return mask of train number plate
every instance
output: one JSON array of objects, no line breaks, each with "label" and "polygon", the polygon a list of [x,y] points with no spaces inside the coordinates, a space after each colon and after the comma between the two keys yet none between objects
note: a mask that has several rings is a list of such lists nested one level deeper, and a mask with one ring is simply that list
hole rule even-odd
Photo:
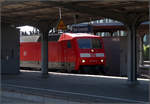
[{"label": "train number plate", "polygon": [[97,60],[89,60],[89,62],[95,63],[99,61]]},{"label": "train number plate", "polygon": [[89,54],[92,56],[90,57],[96,57],[96,54],[94,53]]}]

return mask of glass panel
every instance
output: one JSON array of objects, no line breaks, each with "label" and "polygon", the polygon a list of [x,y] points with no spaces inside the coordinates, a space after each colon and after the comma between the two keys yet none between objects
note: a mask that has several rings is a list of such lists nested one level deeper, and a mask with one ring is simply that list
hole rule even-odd
[{"label": "glass panel", "polygon": [[67,41],[67,47],[70,48],[71,48],[71,41]]},{"label": "glass panel", "polygon": [[103,48],[102,47],[102,46],[99,39],[92,39],[92,48],[97,49]]},{"label": "glass panel", "polygon": [[76,40],[78,41],[79,48],[82,49],[98,49],[102,48],[102,46],[99,39],[91,39],[85,38],[87,39],[80,39]]},{"label": "glass panel", "polygon": [[77,40],[78,42],[79,48],[82,49],[90,49],[91,47],[91,39],[79,39]]}]

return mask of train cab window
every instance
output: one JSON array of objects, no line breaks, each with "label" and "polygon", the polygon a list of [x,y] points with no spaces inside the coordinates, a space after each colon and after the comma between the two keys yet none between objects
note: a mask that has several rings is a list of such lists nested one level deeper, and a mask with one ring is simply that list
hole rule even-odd
[{"label": "train cab window", "polygon": [[102,45],[99,39],[92,39],[92,48],[97,49],[98,49],[102,48]]},{"label": "train cab window", "polygon": [[67,48],[71,48],[71,41],[69,39],[67,42]]},{"label": "train cab window", "polygon": [[79,48],[82,49],[90,49],[91,47],[91,39],[86,39],[88,38],[84,39],[80,39],[76,40],[78,41]]},{"label": "train cab window", "polygon": [[94,39],[86,38],[84,39],[80,39],[76,40],[78,41],[79,48],[82,49],[92,49],[90,48],[97,49],[101,49],[102,47],[102,43],[101,45],[100,39]]}]

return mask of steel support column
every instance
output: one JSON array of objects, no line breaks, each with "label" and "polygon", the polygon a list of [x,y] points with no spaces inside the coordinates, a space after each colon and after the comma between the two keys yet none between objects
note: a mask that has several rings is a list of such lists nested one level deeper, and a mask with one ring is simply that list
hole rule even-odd
[{"label": "steel support column", "polygon": [[48,38],[49,28],[48,23],[44,22],[41,22],[38,27],[40,31],[41,35],[41,69],[42,77],[45,77],[43,78],[48,77]]},{"label": "steel support column", "polygon": [[144,35],[142,36],[140,36],[139,45],[140,45],[139,48],[140,51],[139,56],[139,64],[142,65],[143,65],[143,61],[144,63],[143,58],[143,52],[144,54],[143,45],[143,39]]},{"label": "steel support column", "polygon": [[42,75],[44,76],[48,75],[48,32],[44,31],[43,31],[41,35],[41,63]]},{"label": "steel support column", "polygon": [[128,61],[127,65],[128,71],[128,81],[132,82],[136,82],[137,80],[137,59],[136,55],[137,57],[136,53],[137,55],[136,50],[136,27],[133,23],[132,25],[129,25],[128,28]]}]

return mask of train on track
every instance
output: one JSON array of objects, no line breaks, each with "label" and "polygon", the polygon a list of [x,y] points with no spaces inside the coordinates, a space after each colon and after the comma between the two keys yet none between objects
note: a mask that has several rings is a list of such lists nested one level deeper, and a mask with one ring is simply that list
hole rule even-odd
[{"label": "train on track", "polygon": [[[103,41],[101,37],[85,33],[63,33],[60,35],[52,35],[48,37],[48,67],[50,70],[54,69],[58,69],[58,70],[70,72],[75,71],[84,72],[88,72],[90,71],[98,73],[100,72],[104,73],[105,72],[106,58]],[[36,36],[22,36],[20,40],[20,66],[25,68],[26,67],[36,68],[40,68],[41,60],[41,38],[38,34],[38,36],[34,35]]]}]

